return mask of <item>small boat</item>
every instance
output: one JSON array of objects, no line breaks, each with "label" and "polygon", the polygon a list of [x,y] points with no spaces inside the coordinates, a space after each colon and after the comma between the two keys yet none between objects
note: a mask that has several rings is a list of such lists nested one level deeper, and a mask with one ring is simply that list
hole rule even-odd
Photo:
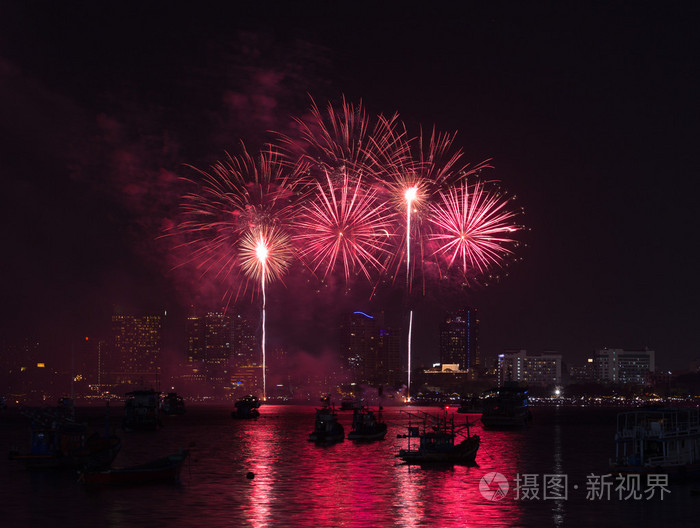
[{"label": "small boat", "polygon": [[481,419],[483,426],[488,429],[513,429],[525,427],[532,419],[527,396],[527,389],[516,382],[506,382],[502,387],[485,393],[483,397],[483,409]]},{"label": "small boat", "polygon": [[175,392],[169,392],[163,399],[161,403],[161,410],[164,414],[169,415],[183,415],[185,412],[185,405],[183,397],[179,395]]},{"label": "small boat", "polygon": [[472,397],[471,399],[465,399],[461,401],[460,406],[457,410],[458,413],[463,414],[475,414],[483,412],[483,407],[482,403],[480,399],[476,397]]},{"label": "small boat", "polygon": [[230,413],[233,418],[244,419],[256,418],[261,414],[258,410],[261,404],[259,398],[253,395],[248,395],[237,400],[235,404],[235,410]]},{"label": "small boat", "polygon": [[134,485],[158,482],[179,482],[181,469],[185,460],[189,455],[189,450],[182,450],[177,453],[142,464],[129,467],[116,468],[99,471],[84,471],[79,473],[79,480],[89,485]]},{"label": "small boat", "polygon": [[126,393],[125,408],[125,416],[122,423],[123,429],[129,431],[151,431],[155,430],[162,425],[158,416],[160,397],[160,392],[153,390],[137,390]]},{"label": "small boat", "polygon": [[121,439],[115,435],[94,433],[90,435],[86,424],[76,422],[70,419],[43,410],[32,416],[30,448],[29,453],[21,453],[16,450],[10,452],[9,458],[19,462],[29,469],[74,469],[90,468],[100,469],[109,467],[121,449]]},{"label": "small boat", "polygon": [[634,473],[641,474],[667,474],[671,480],[682,481],[700,478],[700,409],[696,408],[647,409],[618,413],[615,439],[616,447],[615,458],[609,462],[612,471],[624,474]]},{"label": "small boat", "polygon": [[338,422],[338,418],[334,407],[329,403],[327,399],[322,399],[324,406],[316,411],[314,430],[310,434],[308,440],[320,444],[330,444],[343,441],[345,437],[343,425]]},{"label": "small boat", "polygon": [[358,409],[355,409],[353,415],[352,428],[346,437],[350,440],[365,441],[379,440],[384,439],[387,432],[387,424],[382,420],[381,411],[381,406],[376,413],[365,406],[363,406]]},{"label": "small boat", "polygon": [[[401,459],[408,464],[417,464],[421,465],[438,464],[460,465],[475,466],[475,458],[480,445],[480,437],[469,433],[469,421],[463,426],[455,426],[453,414],[449,419],[446,412],[444,416],[430,414],[422,412],[416,413],[402,411],[409,415],[408,433],[399,437],[408,439],[408,445],[406,449],[400,449],[396,457]],[[422,422],[422,427],[413,425],[414,418]],[[411,438],[418,438],[418,445],[411,446]],[[458,437],[462,437],[461,441],[454,443]]]},{"label": "small boat", "polygon": [[353,410],[353,411],[362,407],[361,403],[358,399],[354,397],[347,396],[342,398],[341,403],[341,410]]}]

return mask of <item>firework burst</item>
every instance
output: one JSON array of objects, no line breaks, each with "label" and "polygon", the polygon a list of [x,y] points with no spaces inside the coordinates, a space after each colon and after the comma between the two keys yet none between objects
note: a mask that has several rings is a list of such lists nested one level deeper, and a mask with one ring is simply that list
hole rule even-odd
[{"label": "firework burst", "polygon": [[186,254],[184,262],[193,264],[203,276],[211,276],[227,284],[227,303],[245,292],[251,284],[255,290],[259,281],[259,272],[250,254],[251,239],[263,236],[270,246],[270,258],[268,264],[268,281],[281,279],[287,270],[291,260],[291,242],[283,227],[288,224],[291,211],[292,195],[288,173],[276,154],[269,150],[262,152],[256,159],[244,150],[242,155],[234,158],[228,155],[226,162],[217,162],[209,172],[196,169],[201,178],[200,182],[188,181],[198,185],[198,192],[186,194],[183,198],[183,221],[178,224],[176,230],[185,240],[177,249]]},{"label": "firework burst", "polygon": [[309,200],[301,205],[300,212],[295,221],[296,232],[295,239],[299,244],[299,256],[313,272],[322,269],[323,278],[336,269],[341,267],[347,284],[352,273],[361,272],[369,281],[373,270],[382,271],[384,256],[390,253],[390,240],[391,214],[378,199],[375,190],[364,188],[361,176],[351,180],[346,173],[338,186],[328,174],[325,182],[317,182],[315,192],[308,195]]},{"label": "firework burst", "polygon": [[[487,161],[473,166],[462,162],[463,152],[453,146],[455,134],[440,134],[433,129],[429,139],[425,140],[422,134],[411,144],[415,153],[412,157],[393,164],[388,160],[384,160],[384,186],[387,201],[392,204],[397,214],[396,218],[403,218],[403,225],[395,227],[394,232],[403,232],[405,236],[396,238],[402,242],[396,248],[386,268],[393,271],[394,280],[400,274],[405,261],[406,287],[409,292],[412,288],[417,271],[421,270],[426,257],[424,243],[426,239],[427,222],[431,214],[431,205],[440,194],[461,180],[476,173],[489,166]],[[425,288],[425,278],[421,276],[423,290]]]},{"label": "firework burst", "polygon": [[505,258],[513,254],[513,249],[519,244],[513,235],[523,227],[513,222],[520,212],[511,207],[512,199],[500,190],[490,191],[486,187],[489,182],[477,182],[470,184],[465,180],[461,184],[440,194],[438,201],[430,206],[431,233],[427,236],[434,248],[431,256],[435,256],[447,271],[457,269],[463,278],[470,279],[486,274],[492,268],[501,266]]},{"label": "firework burst", "polygon": [[305,183],[313,185],[314,181],[324,181],[328,178],[363,178],[367,181],[382,170],[385,164],[399,165],[406,162],[410,155],[404,133],[400,129],[397,114],[389,118],[380,115],[375,119],[369,118],[361,102],[356,105],[350,104],[343,98],[342,103],[338,109],[329,102],[326,113],[322,112],[313,99],[311,101],[310,116],[305,119],[296,118],[300,137],[280,136],[281,144],[287,162],[295,167],[296,172],[307,176]]},{"label": "firework burst", "polygon": [[291,264],[293,253],[290,237],[284,232],[273,227],[268,228],[263,227],[245,233],[241,239],[239,247],[239,259],[242,272],[246,277],[255,282],[268,284],[282,279]]}]

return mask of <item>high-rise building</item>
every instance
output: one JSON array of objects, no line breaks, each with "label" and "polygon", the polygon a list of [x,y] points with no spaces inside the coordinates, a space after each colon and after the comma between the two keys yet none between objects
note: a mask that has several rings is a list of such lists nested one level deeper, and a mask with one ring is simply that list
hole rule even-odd
[{"label": "high-rise building", "polygon": [[507,381],[522,382],[532,385],[558,385],[562,383],[562,355],[555,353],[546,353],[539,355],[528,355],[524,349],[516,352],[505,353],[498,356],[498,381],[501,386]]},{"label": "high-rise building", "polygon": [[377,322],[373,316],[359,311],[348,314],[341,325],[342,355],[344,366],[349,373],[351,381],[358,383],[373,383],[377,370],[379,331]]},{"label": "high-rise building", "polygon": [[158,387],[160,381],[160,361],[162,345],[162,333],[164,316],[158,315],[135,316],[131,315],[112,315],[113,341],[113,382],[117,384],[129,384]]},{"label": "high-rise building", "polygon": [[379,329],[378,352],[377,373],[376,382],[381,385],[397,386],[403,381],[405,374],[402,369],[401,352],[401,330],[399,329],[382,325]]},{"label": "high-rise building", "polygon": [[445,364],[458,364],[462,370],[468,370],[480,366],[479,343],[479,322],[476,309],[467,308],[448,313],[440,327],[440,363]]},{"label": "high-rise building", "polygon": [[384,324],[384,313],[382,312],[375,316],[359,311],[346,315],[340,326],[343,370],[349,374],[350,382],[369,384],[373,386],[398,385],[406,374],[402,372],[401,353],[401,330]]},{"label": "high-rise building", "polygon": [[655,371],[655,351],[646,349],[638,351],[618,349],[609,349],[605,348],[597,351],[594,355],[593,360],[596,379],[601,382],[620,383],[625,384],[630,383],[641,384],[645,383],[648,373]]},{"label": "high-rise building", "polygon": [[255,330],[249,319],[239,313],[233,319],[234,340],[233,341],[233,361],[236,366],[258,365],[262,363],[261,350],[261,345],[258,340]]},{"label": "high-rise building", "polygon": [[192,369],[203,373],[205,379],[209,381],[222,382],[226,379],[234,346],[234,329],[231,316],[221,312],[209,312],[203,316],[192,313],[188,316],[186,323],[187,355],[188,366]]}]

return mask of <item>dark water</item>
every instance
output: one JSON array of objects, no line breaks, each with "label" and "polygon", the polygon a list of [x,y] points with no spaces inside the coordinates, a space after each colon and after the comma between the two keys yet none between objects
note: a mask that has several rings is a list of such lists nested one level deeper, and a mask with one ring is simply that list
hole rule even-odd
[{"label": "dark water", "polygon": [[[74,475],[30,472],[3,456],[0,463],[1,527],[67,526],[76,527],[222,527],[226,526],[363,527],[497,527],[528,526],[602,527],[623,525],[693,527],[700,525],[700,497],[691,495],[692,484],[671,485],[663,498],[623,499],[613,492],[609,500],[601,498],[589,499],[586,484],[589,475],[605,475],[609,458],[614,454],[615,410],[583,408],[535,408],[532,426],[522,431],[483,431],[478,424],[472,429],[483,438],[476,467],[424,468],[400,465],[394,455],[407,441],[395,437],[404,431],[407,417],[396,408],[384,408],[384,419],[390,424],[386,440],[362,445],[348,440],[325,448],[306,441],[314,420],[313,406],[264,406],[257,421],[235,420],[230,417],[231,407],[190,407],[184,416],[164,418],[164,428],[153,433],[120,433],[124,445],[114,465],[133,465],[196,444],[194,455],[183,471],[182,483],[123,488],[89,488],[78,482]],[[0,418],[0,447],[6,454],[13,445],[25,449],[29,438],[26,420],[8,410]],[[481,478],[491,472],[502,473],[511,487],[502,501],[488,501],[480,491]],[[567,475],[567,499],[543,500],[544,474]],[[539,499],[515,498],[515,477],[527,475],[539,483]],[[78,409],[78,418],[99,426],[101,409]],[[351,412],[340,413],[342,423],[350,430]],[[114,422],[121,418],[119,409],[111,409]],[[463,423],[466,416],[457,414],[456,421]],[[254,472],[254,479],[247,479],[247,472]]]}]

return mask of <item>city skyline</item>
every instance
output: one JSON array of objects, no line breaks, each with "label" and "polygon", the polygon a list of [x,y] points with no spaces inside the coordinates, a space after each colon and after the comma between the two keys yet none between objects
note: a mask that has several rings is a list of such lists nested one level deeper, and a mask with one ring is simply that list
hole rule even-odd
[{"label": "city skyline", "polygon": [[[684,2],[663,9],[648,1],[636,5],[578,6],[568,13],[540,6],[464,7],[449,17],[439,9],[398,13],[385,6],[368,15],[327,7],[296,13],[289,8],[200,7],[195,26],[187,9],[176,3],[161,11],[154,6],[135,14],[128,5],[106,13],[97,5],[74,10],[51,4],[35,11],[19,3],[6,5],[0,28],[0,115],[4,184],[7,195],[1,231],[10,250],[0,269],[6,280],[0,337],[35,333],[65,356],[79,337],[103,332],[116,303],[131,312],[168,311],[174,318],[184,314],[193,299],[210,304],[220,302],[222,286],[175,267],[161,234],[175,219],[184,177],[193,178],[191,166],[206,168],[238,150],[241,139],[250,150],[271,139],[268,130],[293,133],[293,117],[307,113],[311,100],[362,102],[371,115],[399,113],[415,135],[419,124],[456,135],[456,143],[474,165],[490,159],[494,174],[525,206],[528,230],[521,258],[500,281],[485,288],[460,290],[452,285],[428,286],[415,304],[418,348],[435,341],[441,312],[468,305],[480,308],[482,349],[493,355],[508,349],[556,350],[572,365],[604,347],[655,350],[657,365],[683,370],[699,355],[692,324],[698,281],[686,248],[694,233],[692,178],[698,163],[691,157],[697,137],[697,77],[691,40],[698,9]],[[337,276],[322,285],[306,272],[271,286],[267,310],[270,339],[286,340],[307,353],[321,355],[328,344],[327,321],[348,309],[397,314],[395,325],[402,327],[402,293],[388,287],[369,300],[370,286],[357,282],[348,294]],[[427,38],[412,38],[407,26],[421,17]],[[234,309],[258,311],[260,301],[246,296]],[[351,27],[366,27],[366,39],[352,38]]]}]

